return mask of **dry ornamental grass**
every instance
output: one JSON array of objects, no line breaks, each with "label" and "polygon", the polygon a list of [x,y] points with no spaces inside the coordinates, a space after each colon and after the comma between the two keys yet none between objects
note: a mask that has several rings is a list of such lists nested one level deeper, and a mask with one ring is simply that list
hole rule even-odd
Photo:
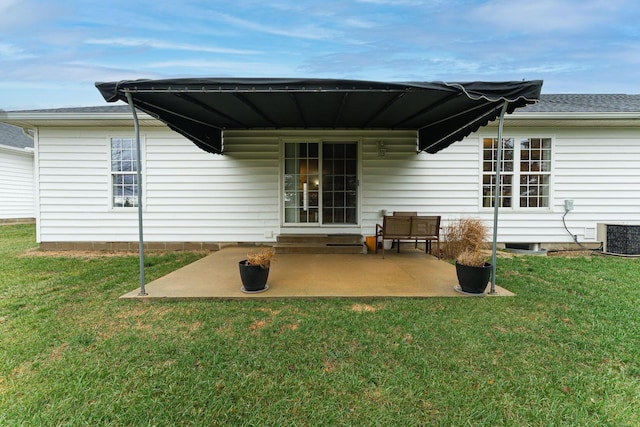
[{"label": "dry ornamental grass", "polygon": [[484,266],[485,258],[482,248],[488,236],[488,229],[480,219],[474,218],[461,218],[444,227],[444,239],[446,243],[444,246],[445,257],[452,259],[456,259],[460,264],[476,266]]},{"label": "dry ornamental grass", "polygon": [[247,260],[246,265],[250,265],[259,266],[265,269],[270,267],[271,260],[275,254],[272,248],[264,248],[258,251],[250,251],[247,255]]}]

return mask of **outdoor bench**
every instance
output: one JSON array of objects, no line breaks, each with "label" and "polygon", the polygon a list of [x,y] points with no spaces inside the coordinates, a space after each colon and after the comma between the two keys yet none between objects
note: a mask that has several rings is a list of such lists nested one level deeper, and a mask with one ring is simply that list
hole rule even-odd
[{"label": "outdoor bench", "polygon": [[439,237],[441,216],[416,216],[394,215],[392,216],[384,216],[382,225],[376,223],[376,252],[378,239],[382,239],[382,254],[383,260],[385,255],[384,240],[398,241],[398,246],[397,251],[400,252],[400,240],[411,240],[416,242],[416,248],[418,241],[425,240],[425,252],[428,252],[431,242],[435,241],[437,245],[437,255],[440,259],[440,241]]}]

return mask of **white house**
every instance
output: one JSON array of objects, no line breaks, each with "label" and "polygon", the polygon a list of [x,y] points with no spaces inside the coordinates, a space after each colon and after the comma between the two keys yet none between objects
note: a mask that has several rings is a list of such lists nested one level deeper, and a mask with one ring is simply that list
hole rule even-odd
[{"label": "white house", "polygon": [[[462,216],[477,216],[492,224],[497,126],[495,121],[434,154],[417,151],[416,131],[400,129],[255,129],[224,131],[224,155],[208,153],[157,119],[139,111],[144,237],[150,248],[217,248],[222,244],[245,242],[275,242],[278,236],[289,234],[345,234],[372,235],[384,211],[414,211],[426,215],[442,215],[443,223]],[[506,115],[503,136],[505,145],[498,242],[534,248],[571,245],[577,242],[596,247],[603,238],[597,234],[598,224],[640,225],[640,95],[548,95],[541,96],[541,101]],[[35,148],[37,240],[43,248],[82,248],[113,249],[133,247],[138,240],[135,132],[129,105],[5,113],[0,120],[34,131]]]},{"label": "white house", "polygon": [[17,127],[0,123],[0,223],[32,222],[35,218],[34,161],[33,139]]}]

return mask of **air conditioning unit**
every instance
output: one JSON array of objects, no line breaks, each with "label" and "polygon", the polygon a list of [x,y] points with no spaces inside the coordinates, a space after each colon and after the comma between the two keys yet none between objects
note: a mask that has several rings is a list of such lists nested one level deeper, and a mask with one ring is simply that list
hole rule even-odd
[{"label": "air conditioning unit", "polygon": [[603,243],[603,252],[607,253],[625,255],[640,255],[640,225],[615,224],[597,223],[597,239]]}]

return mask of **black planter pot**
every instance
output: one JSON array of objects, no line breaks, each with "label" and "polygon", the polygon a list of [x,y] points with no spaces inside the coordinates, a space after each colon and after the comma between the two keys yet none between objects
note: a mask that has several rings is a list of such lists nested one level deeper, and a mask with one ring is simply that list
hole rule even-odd
[{"label": "black planter pot", "polygon": [[456,271],[460,287],[463,292],[473,294],[483,294],[491,278],[492,266],[490,263],[485,263],[484,266],[473,266],[463,265],[456,262]]},{"label": "black planter pot", "polygon": [[261,266],[249,265],[245,265],[246,260],[239,261],[239,267],[240,275],[243,286],[243,290],[246,292],[257,292],[266,290],[267,286],[266,285],[269,272],[269,268],[262,268]]}]

